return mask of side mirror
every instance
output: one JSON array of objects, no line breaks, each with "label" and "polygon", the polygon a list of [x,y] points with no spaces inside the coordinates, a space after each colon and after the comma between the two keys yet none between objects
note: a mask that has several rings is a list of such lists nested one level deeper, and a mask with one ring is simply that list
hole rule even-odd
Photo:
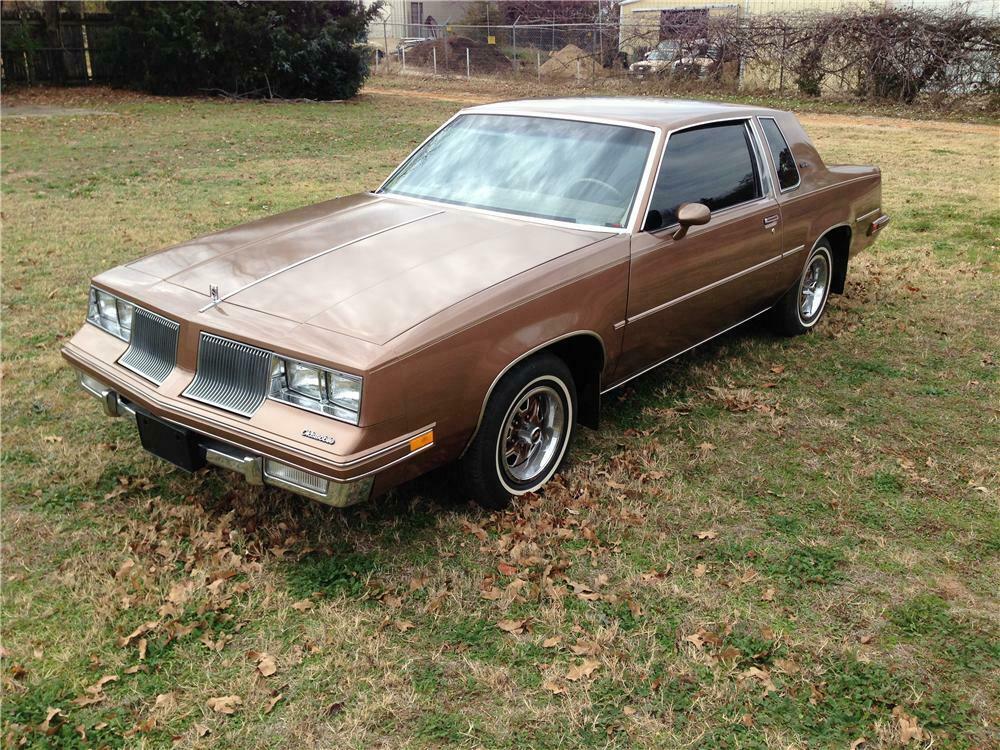
[{"label": "side mirror", "polygon": [[679,206],[677,210],[677,221],[680,227],[672,234],[675,241],[682,239],[687,234],[688,230],[691,226],[702,225],[707,224],[711,218],[711,212],[709,208],[703,204],[699,203],[684,203]]},{"label": "side mirror", "polygon": [[658,210],[652,209],[648,211],[648,212],[643,225],[643,231],[654,231],[662,226],[663,222],[662,215]]}]

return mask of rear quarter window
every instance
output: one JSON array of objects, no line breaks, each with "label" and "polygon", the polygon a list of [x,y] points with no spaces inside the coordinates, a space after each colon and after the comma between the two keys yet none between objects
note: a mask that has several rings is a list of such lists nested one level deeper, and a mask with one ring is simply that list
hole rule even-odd
[{"label": "rear quarter window", "polygon": [[782,133],[775,120],[771,118],[759,118],[776,170],[779,185],[781,190],[787,190],[795,187],[799,184],[800,179],[794,157]]}]

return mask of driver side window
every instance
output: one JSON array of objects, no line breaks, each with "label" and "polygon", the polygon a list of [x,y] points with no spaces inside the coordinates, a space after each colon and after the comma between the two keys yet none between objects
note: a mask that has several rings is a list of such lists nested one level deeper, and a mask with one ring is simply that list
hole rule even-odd
[{"label": "driver side window", "polygon": [[737,121],[705,125],[671,134],[660,167],[649,208],[659,212],[662,218],[661,227],[669,226],[677,222],[677,208],[683,203],[702,203],[713,212],[761,197],[762,191],[746,122]]}]

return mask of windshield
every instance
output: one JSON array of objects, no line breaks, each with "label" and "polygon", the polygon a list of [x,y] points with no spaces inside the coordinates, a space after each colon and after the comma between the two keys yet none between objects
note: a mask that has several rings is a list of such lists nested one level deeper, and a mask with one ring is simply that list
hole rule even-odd
[{"label": "windshield", "polygon": [[383,192],[515,214],[590,225],[620,227],[625,225],[642,177],[653,136],[651,131],[621,126],[540,117],[472,114],[458,117],[425,144],[383,185]]},{"label": "windshield", "polygon": [[664,41],[657,44],[659,45],[647,54],[646,59],[654,61],[669,61],[674,59],[678,54],[680,50],[678,42]]}]

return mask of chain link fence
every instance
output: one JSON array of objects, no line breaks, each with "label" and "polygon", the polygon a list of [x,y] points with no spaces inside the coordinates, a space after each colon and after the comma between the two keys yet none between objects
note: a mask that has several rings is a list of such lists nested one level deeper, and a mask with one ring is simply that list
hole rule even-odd
[{"label": "chain link fence", "polygon": [[913,102],[919,98],[989,97],[995,104],[1000,96],[1000,9],[996,0],[978,0],[949,6],[919,2],[882,7],[866,3],[808,4],[778,1],[753,4],[759,12],[747,13],[748,3],[713,3],[710,8],[663,9],[655,12],[627,13],[590,23],[520,23],[492,24],[375,22],[369,29],[369,45],[373,48],[372,73],[376,76],[402,75],[535,78],[541,80],[615,85],[619,82],[664,82],[690,90],[739,90]]}]

